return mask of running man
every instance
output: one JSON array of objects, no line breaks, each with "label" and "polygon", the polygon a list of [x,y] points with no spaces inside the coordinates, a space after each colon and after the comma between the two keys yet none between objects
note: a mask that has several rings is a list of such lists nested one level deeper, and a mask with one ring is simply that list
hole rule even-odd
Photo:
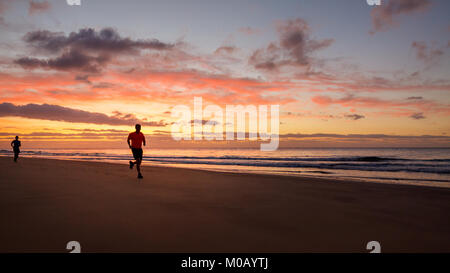
[{"label": "running man", "polygon": [[17,136],[14,138],[16,139],[11,142],[11,146],[13,147],[14,157],[14,162],[18,162],[17,161],[20,151],[21,142],[18,139],[20,138]]},{"label": "running man", "polygon": [[[131,170],[135,164],[137,169],[138,174],[138,178],[141,179],[143,178],[140,168],[143,156],[142,143],[145,147],[146,143],[146,142],[144,134],[140,131],[141,129],[141,125],[136,123],[135,127],[136,131],[129,134],[127,141],[128,145],[132,151],[135,161],[129,161],[130,167]],[[130,141],[131,139],[131,143],[130,145]]]}]

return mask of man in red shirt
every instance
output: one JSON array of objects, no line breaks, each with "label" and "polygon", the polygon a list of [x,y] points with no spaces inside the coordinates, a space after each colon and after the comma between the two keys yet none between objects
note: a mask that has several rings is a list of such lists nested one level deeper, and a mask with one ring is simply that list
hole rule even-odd
[{"label": "man in red shirt", "polygon": [[[135,161],[129,161],[130,167],[131,170],[136,163],[136,165],[138,174],[138,178],[142,179],[143,177],[140,170],[140,166],[142,161],[143,156],[142,143],[145,147],[146,143],[146,142],[144,134],[140,132],[141,128],[141,124],[136,124],[135,127],[136,131],[129,134],[127,141],[128,145],[132,151]],[[131,143],[130,145],[130,141],[131,139]]]}]

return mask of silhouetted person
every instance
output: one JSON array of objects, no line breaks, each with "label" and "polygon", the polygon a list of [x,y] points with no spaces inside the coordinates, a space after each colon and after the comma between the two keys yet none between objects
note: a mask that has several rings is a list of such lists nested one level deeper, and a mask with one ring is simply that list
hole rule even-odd
[{"label": "silhouetted person", "polygon": [[[143,156],[142,143],[145,147],[146,143],[146,142],[144,134],[140,131],[141,129],[141,125],[136,123],[135,127],[136,131],[129,134],[127,141],[128,144],[132,152],[135,161],[129,161],[130,167],[131,170],[135,164],[137,169],[138,174],[138,178],[143,178],[140,168]],[[130,141],[131,139],[131,143],[130,145]]]},{"label": "silhouetted person", "polygon": [[20,151],[21,142],[18,139],[20,138],[17,136],[14,138],[16,139],[11,142],[11,146],[13,147],[14,157],[14,162],[18,162],[17,161]]}]

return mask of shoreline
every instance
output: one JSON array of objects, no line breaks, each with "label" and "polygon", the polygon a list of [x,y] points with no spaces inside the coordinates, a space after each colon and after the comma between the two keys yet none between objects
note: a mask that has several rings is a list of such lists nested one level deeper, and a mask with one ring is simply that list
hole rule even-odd
[{"label": "shoreline", "polygon": [[[450,181],[440,181],[426,180],[422,183],[418,182],[420,180],[408,179],[384,178],[356,177],[339,177],[338,174],[331,176],[321,176],[312,174],[296,173],[298,174],[276,173],[270,173],[262,171],[226,171],[221,169],[205,168],[198,168],[192,167],[192,168],[180,166],[176,166],[177,164],[166,163],[168,165],[155,163],[151,161],[143,161],[143,168],[148,167],[152,167],[171,168],[187,170],[198,170],[210,172],[223,173],[245,174],[258,175],[265,175],[279,177],[297,177],[303,179],[316,179],[328,181],[333,181],[361,183],[371,183],[388,185],[405,186],[428,187],[450,189],[450,185],[442,185],[438,183],[449,183]],[[21,156],[20,158],[38,159],[53,160],[68,161],[81,162],[102,163],[122,165],[128,165],[128,163],[117,160],[92,160],[74,159],[70,158],[66,159],[62,158],[37,157],[27,156]],[[9,156],[0,155],[0,158],[11,158]],[[416,181],[411,183],[401,181]],[[177,165],[183,165],[182,163]],[[194,163],[193,166],[197,166]],[[373,179],[379,179],[376,181]]]},{"label": "shoreline", "polygon": [[450,189],[422,186],[373,183],[302,177],[219,172],[173,167],[143,166],[144,180],[137,180],[135,171],[122,164],[50,159],[23,158],[16,164],[9,158],[1,157],[0,164],[2,171],[0,175],[0,210],[3,224],[0,228],[0,252],[67,252],[64,245],[70,240],[80,241],[83,252],[267,252],[369,252],[364,248],[367,242],[375,240],[381,242],[382,252],[450,252],[450,214]]}]

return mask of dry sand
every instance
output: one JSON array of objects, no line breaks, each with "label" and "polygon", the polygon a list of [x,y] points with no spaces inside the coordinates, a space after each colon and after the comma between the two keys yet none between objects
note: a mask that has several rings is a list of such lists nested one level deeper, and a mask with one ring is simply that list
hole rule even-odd
[{"label": "dry sand", "polygon": [[135,170],[129,170],[127,165],[116,164],[23,158],[16,164],[9,158],[0,158],[0,252],[68,252],[65,248],[68,241],[79,241],[83,252],[367,252],[366,243],[373,240],[381,242],[381,252],[450,252],[450,189],[357,182],[348,182],[319,179],[264,175],[223,173],[176,168],[144,166],[144,180],[137,180]]}]

